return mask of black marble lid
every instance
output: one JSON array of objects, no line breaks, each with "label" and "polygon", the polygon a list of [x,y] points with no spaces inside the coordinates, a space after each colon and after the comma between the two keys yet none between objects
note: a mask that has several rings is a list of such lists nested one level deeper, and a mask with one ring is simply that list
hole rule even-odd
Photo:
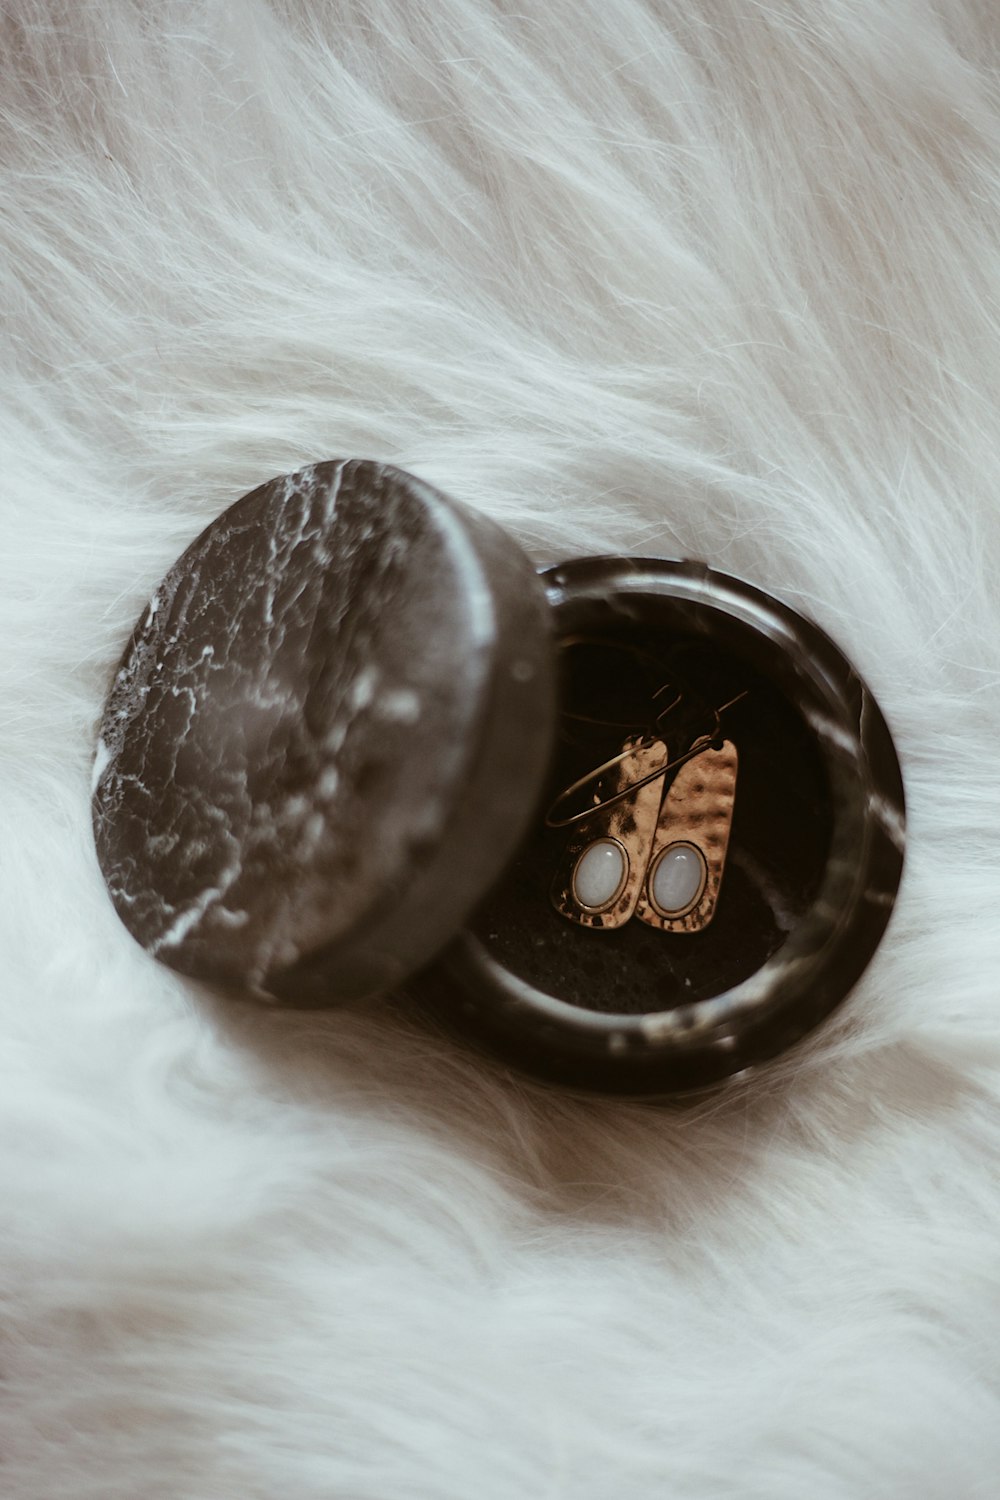
[{"label": "black marble lid", "polygon": [[203,531],[164,578],[134,630],[109,694],[100,731],[93,808],[98,857],[118,913],[132,934],[156,957],[186,974],[255,993],[308,1003],[350,998],[394,986],[443,947],[502,872],[527,829],[548,766],[555,718],[554,654],[546,593],[528,558],[502,529],[404,472],[371,461],[326,461],[273,480],[237,502]]}]

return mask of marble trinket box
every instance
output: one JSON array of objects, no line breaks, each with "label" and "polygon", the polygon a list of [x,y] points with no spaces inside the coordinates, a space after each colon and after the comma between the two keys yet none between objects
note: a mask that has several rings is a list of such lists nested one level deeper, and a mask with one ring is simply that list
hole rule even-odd
[{"label": "marble trinket box", "polygon": [[137,624],[112,684],[100,729],[93,807],[97,855],[122,922],[153,955],[186,975],[276,1003],[321,1006],[406,986],[435,1017],[519,1068],[567,1086],[655,1096],[705,1088],[760,1065],[803,1037],[843,1000],[871,958],[890,916],[903,862],[903,790],[893,742],[871,693],[826,635],[776,599],[700,563],[624,557],[574,559],[540,575],[505,531],[398,469],[355,459],[320,463],[271,481],[230,507],[196,539],[163,580]]}]

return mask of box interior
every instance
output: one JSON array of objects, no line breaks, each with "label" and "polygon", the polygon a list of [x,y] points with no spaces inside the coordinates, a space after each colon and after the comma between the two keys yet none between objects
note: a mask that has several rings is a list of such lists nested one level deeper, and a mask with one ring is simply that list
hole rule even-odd
[{"label": "box interior", "polygon": [[[822,880],[831,839],[832,808],[825,768],[815,735],[785,693],[731,650],[703,636],[658,635],[644,628],[564,642],[560,652],[560,729],[551,775],[533,829],[510,867],[476,913],[470,927],[496,961],[534,988],[586,1010],[633,1014],[661,1011],[722,993],[749,977],[779,948],[815,898]],[[739,768],[729,846],[717,909],[708,927],[697,933],[665,933],[634,918],[617,930],[593,930],[576,925],[554,911],[549,889],[571,830],[545,828],[544,815],[558,794],[580,777],[620,751],[625,736],[653,723],[658,710],[676,704],[658,723],[671,755],[688,748],[697,736],[717,728],[738,747]],[[569,804],[581,809],[593,794],[588,787]],[[717,719],[713,711],[737,698]]]}]

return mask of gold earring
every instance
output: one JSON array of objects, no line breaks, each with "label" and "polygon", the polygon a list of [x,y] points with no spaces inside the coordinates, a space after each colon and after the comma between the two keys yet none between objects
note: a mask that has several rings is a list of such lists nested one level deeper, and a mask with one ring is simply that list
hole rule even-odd
[{"label": "gold earring", "polygon": [[646,874],[634,913],[640,920],[661,931],[675,933],[696,933],[708,926],[715,912],[724,870],[733,816],[738,760],[736,747],[727,739],[719,749],[707,747],[681,767],[662,800]]},{"label": "gold earring", "polygon": [[[631,918],[639,902],[655,833],[662,792],[662,773],[668,759],[664,742],[634,736],[626,740],[621,753],[566,789],[554,805],[546,822],[553,827],[574,826],[551,888],[552,903],[560,914],[582,926],[607,930],[621,927]],[[591,783],[595,784],[593,806],[564,819],[551,819],[558,804]]]}]

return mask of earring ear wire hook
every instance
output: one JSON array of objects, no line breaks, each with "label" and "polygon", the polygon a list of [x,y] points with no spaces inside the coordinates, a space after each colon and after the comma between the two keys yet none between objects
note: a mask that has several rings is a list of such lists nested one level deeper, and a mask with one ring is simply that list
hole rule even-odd
[{"label": "earring ear wire hook", "polygon": [[[748,695],[746,689],[713,712],[715,727],[711,734],[700,736],[686,753],[672,760],[668,760],[643,777],[629,783],[615,794],[565,818],[553,817],[556,810],[573,796],[634,753],[635,746],[612,757],[568,786],[554,799],[545,816],[544,826],[553,829],[571,826],[591,817],[598,811],[616,804],[632,795],[642,787],[684,764],[712,746],[721,730],[720,718],[723,713]],[[642,749],[653,743],[653,737],[647,736],[639,743]]]},{"label": "earring ear wire hook", "polygon": [[[634,794],[637,790],[702,752],[711,742],[711,737],[702,737],[688,752],[672,761],[668,761],[643,777],[629,783],[616,794],[566,818],[556,818],[552,815],[560,805],[633,753],[635,747],[608,760],[576,781],[558,795],[551,805],[544,820],[545,826],[551,829],[567,827],[578,823]],[[647,738],[642,741],[639,748],[647,748],[654,742]]]},{"label": "earring ear wire hook", "polygon": [[[590,635],[580,634],[562,638],[560,648],[564,650],[580,646],[619,651],[646,665],[655,668],[658,673],[664,672],[664,664],[654,653],[632,643]],[[618,729],[635,732],[636,722],[634,717],[626,720],[607,719],[563,709],[561,719],[598,728]],[[676,695],[668,709],[661,710],[651,722],[649,727],[650,733],[654,735],[662,716],[677,706],[683,699],[683,693],[677,693],[671,682],[667,680],[651,694],[651,701],[655,702],[667,689],[675,691]]]}]

